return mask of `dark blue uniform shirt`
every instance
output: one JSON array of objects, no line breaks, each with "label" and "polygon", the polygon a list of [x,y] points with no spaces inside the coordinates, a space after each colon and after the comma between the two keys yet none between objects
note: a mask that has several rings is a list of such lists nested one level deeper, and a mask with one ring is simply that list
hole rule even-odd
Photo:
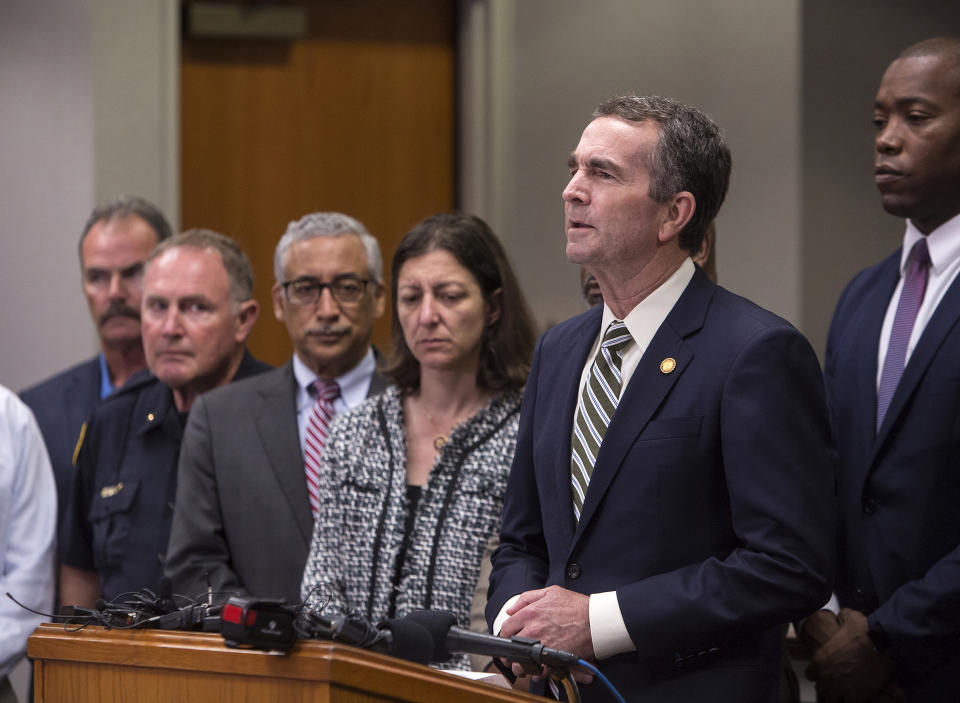
[{"label": "dark blue uniform shirt", "polygon": [[[147,587],[156,591],[161,578],[174,507],[179,452],[186,416],[177,410],[171,390],[147,371],[132,378],[119,392],[104,401],[93,414],[79,456],[73,490],[67,513],[67,542],[62,551],[64,563],[74,568],[98,572],[102,594],[107,601]],[[234,380],[270,369],[246,352]]]}]

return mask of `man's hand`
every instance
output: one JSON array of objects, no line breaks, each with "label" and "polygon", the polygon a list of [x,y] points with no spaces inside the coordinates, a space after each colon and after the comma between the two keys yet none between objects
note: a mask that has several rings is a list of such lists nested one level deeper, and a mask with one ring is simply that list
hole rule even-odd
[{"label": "man's hand", "polygon": [[[557,586],[526,592],[506,611],[510,617],[505,620],[500,631],[500,636],[508,638],[517,635],[537,640],[548,647],[573,652],[583,659],[591,661],[594,657],[589,620],[589,597]],[[589,683],[594,676],[586,672],[577,671],[574,678],[583,683]],[[515,674],[518,667],[514,665]]]},{"label": "man's hand", "polygon": [[823,609],[814,613],[804,620],[798,632],[798,639],[806,648],[812,658],[817,652],[840,628],[840,622],[836,615],[830,610]]},{"label": "man's hand", "polygon": [[884,685],[892,678],[896,665],[892,659],[876,650],[868,635],[867,619],[861,612],[845,608],[839,612],[839,629],[815,654],[806,672],[807,678],[815,682],[819,700],[823,703],[858,703],[869,700],[883,690],[888,692]]}]

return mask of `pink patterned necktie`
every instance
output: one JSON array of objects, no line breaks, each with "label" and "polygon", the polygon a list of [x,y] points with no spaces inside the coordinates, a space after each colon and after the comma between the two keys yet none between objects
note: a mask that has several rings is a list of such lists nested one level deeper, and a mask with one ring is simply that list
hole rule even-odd
[{"label": "pink patterned necktie", "polygon": [[320,503],[319,488],[320,465],[322,452],[335,411],[333,402],[340,394],[340,388],[335,381],[317,378],[307,389],[317,399],[307,422],[304,445],[304,463],[307,489],[313,518],[316,519]]},{"label": "pink patterned necktie", "polygon": [[877,396],[877,432],[881,426],[905,367],[907,348],[919,309],[922,303],[927,283],[930,260],[926,239],[917,240],[909,255],[904,276],[904,281],[891,332]]}]

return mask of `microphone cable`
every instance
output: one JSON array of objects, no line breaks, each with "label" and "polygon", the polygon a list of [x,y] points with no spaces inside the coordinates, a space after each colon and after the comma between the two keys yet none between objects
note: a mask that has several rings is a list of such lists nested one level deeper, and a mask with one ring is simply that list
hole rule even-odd
[{"label": "microphone cable", "polygon": [[[624,698],[605,675],[594,665],[580,658],[577,664],[589,671],[604,684],[614,697],[618,703],[626,703]],[[579,692],[577,696],[579,701]],[[569,688],[568,693],[569,696]]]}]

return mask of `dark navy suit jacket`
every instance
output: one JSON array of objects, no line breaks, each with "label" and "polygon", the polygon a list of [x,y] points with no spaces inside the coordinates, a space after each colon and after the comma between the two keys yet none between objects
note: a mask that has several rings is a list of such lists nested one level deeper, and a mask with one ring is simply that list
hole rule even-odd
[{"label": "dark navy suit jacket", "polygon": [[838,559],[838,596],[842,605],[866,612],[872,628],[881,630],[890,640],[902,665],[899,673],[912,701],[960,700],[960,278],[953,282],[923,332],[904,372],[878,434],[875,429],[877,356],[881,325],[899,277],[900,250],[883,262],[858,274],[845,289],[837,306],[828,337],[825,378],[838,453],[838,481],[841,512]]},{"label": "dark navy suit jacket", "polygon": [[[827,417],[818,362],[806,339],[784,320],[713,284],[698,270],[644,354],[621,399],[599,453],[579,525],[573,524],[570,482],[570,439],[580,374],[601,325],[600,307],[552,328],[539,340],[521,411],[518,445],[507,491],[500,546],[495,554],[487,616],[491,622],[510,596],[553,583],[585,594],[616,590],[622,615],[637,651],[599,661],[599,667],[630,701],[776,701],[784,623],[817,609],[828,597],[833,578],[834,484]],[[612,700],[597,682],[583,688],[584,700]],[[675,359],[677,368],[666,374],[660,365],[665,358]]]},{"label": "dark navy suit jacket", "polygon": [[21,399],[33,410],[49,453],[55,477],[58,495],[58,560],[62,555],[62,548],[66,541],[65,511],[71,494],[74,474],[73,456],[77,445],[82,424],[87,421],[100,402],[101,381],[99,355],[20,392]]}]

